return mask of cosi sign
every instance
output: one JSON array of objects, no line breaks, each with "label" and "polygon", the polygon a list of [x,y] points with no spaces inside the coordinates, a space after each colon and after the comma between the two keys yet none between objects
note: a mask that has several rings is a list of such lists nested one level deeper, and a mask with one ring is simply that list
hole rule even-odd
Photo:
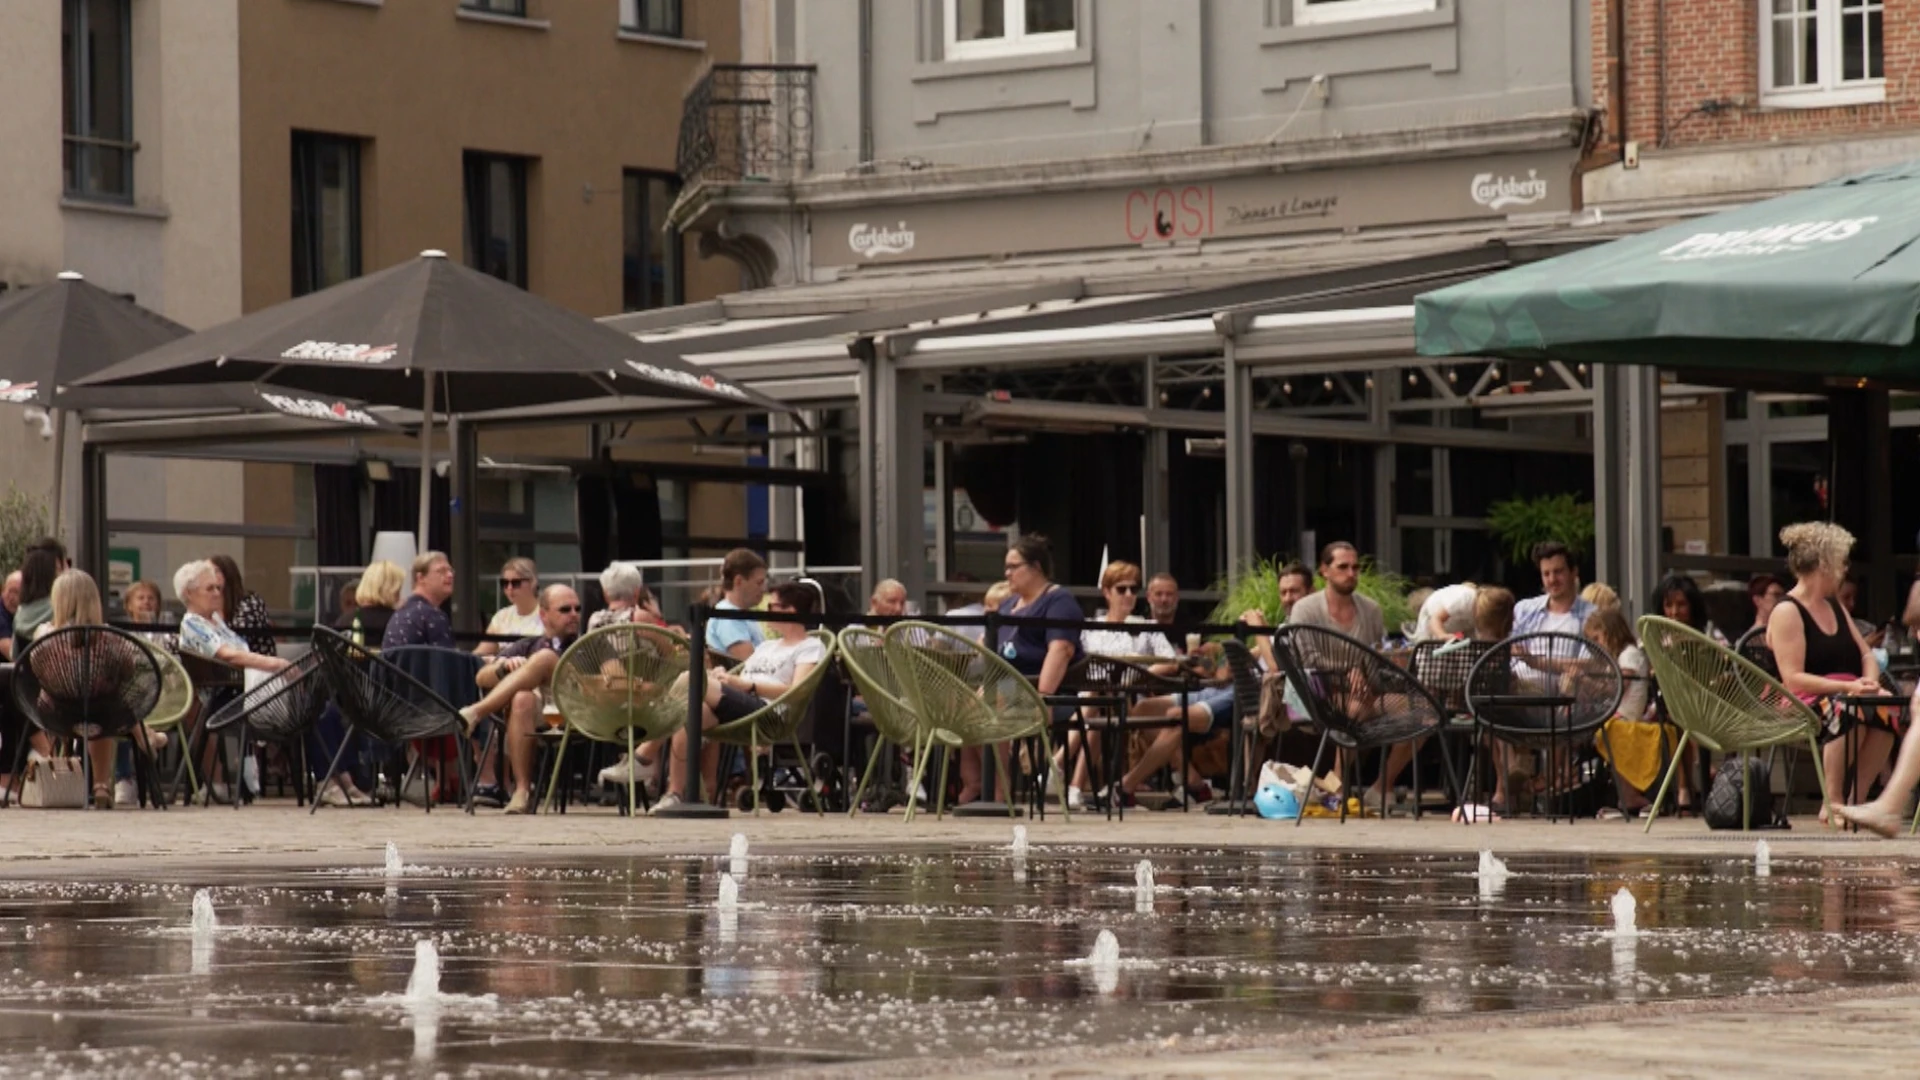
[{"label": "cosi sign", "polygon": [[945,201],[815,212],[812,219],[814,264],[829,266],[1186,243],[1222,238],[1338,231],[1418,223],[1439,223],[1570,209],[1570,178],[1576,155],[1571,148],[1540,153],[1230,177],[1212,181],[1099,190],[952,199]]}]

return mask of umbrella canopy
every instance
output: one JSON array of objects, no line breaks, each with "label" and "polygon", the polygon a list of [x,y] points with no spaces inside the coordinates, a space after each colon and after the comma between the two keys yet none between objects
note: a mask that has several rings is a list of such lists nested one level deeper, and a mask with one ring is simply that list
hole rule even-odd
[{"label": "umbrella canopy", "polygon": [[64,407],[66,403],[53,400],[53,388],[67,386],[130,357],[187,335],[188,329],[130,301],[87,282],[78,273],[64,272],[55,280],[0,299],[0,401],[45,407]]},{"label": "umbrella canopy", "polygon": [[[256,414],[275,413],[296,419],[385,432],[401,432],[402,426],[370,410],[365,404],[352,399],[330,398],[271,384],[216,384],[128,387],[85,387],[57,390],[53,405],[63,409],[169,410],[192,411],[230,410]],[[13,400],[5,389],[0,389],[0,401]]]},{"label": "umbrella canopy", "polygon": [[[649,350],[636,339],[429,250],[416,259],[300,297],[158,347],[86,380],[87,384],[136,385],[260,381],[330,397],[350,397],[378,404],[435,409],[459,415],[612,395],[661,396],[787,411],[780,402],[685,364],[678,356]],[[425,397],[423,374],[434,375],[433,398]]]},{"label": "umbrella canopy", "polygon": [[1416,298],[1416,339],[1419,354],[1653,364],[1669,367],[1814,374],[1908,382],[1920,380],[1920,247],[1920,161],[1853,177],[1424,294]]}]

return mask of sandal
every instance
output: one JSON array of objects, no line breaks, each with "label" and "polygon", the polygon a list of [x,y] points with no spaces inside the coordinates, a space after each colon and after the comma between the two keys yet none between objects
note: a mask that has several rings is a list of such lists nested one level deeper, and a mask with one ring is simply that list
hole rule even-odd
[{"label": "sandal", "polygon": [[1596,820],[1613,822],[1630,820],[1630,815],[1614,807],[1603,807],[1596,813]]},{"label": "sandal", "polygon": [[114,806],[114,799],[111,785],[95,785],[92,790],[92,800],[93,808],[97,810],[111,810]]}]

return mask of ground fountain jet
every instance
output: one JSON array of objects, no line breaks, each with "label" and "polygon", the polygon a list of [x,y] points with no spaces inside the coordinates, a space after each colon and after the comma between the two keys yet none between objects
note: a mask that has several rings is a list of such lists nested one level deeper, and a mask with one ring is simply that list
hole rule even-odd
[{"label": "ground fountain jet", "polygon": [[1483,849],[1480,854],[1478,868],[1475,873],[1478,883],[1478,892],[1481,899],[1488,900],[1496,898],[1504,889],[1508,878],[1512,875],[1505,863],[1493,854],[1490,849]]},{"label": "ground fountain jet", "polygon": [[205,889],[200,889],[195,892],[192,901],[191,930],[195,938],[210,937],[218,927],[218,920],[211,899],[209,891]]},{"label": "ground fountain jet", "polygon": [[1756,842],[1754,857],[1754,872],[1756,877],[1769,877],[1771,862],[1769,845],[1763,838]]},{"label": "ground fountain jet", "polygon": [[1098,935],[1093,949],[1086,962],[1094,977],[1097,990],[1103,995],[1113,993],[1117,988],[1119,964],[1119,948],[1116,936],[1109,930],[1103,929]]},{"label": "ground fountain jet", "polygon": [[1142,859],[1136,866],[1135,883],[1135,904],[1137,913],[1148,914],[1153,911],[1153,901],[1156,888],[1151,860]]},{"label": "ground fountain jet", "polygon": [[1637,937],[1637,902],[1631,892],[1624,885],[1611,899],[1610,904],[1614,925],[1613,936],[1616,942],[1632,940]]},{"label": "ground fountain jet", "polygon": [[1010,848],[1012,855],[1016,858],[1025,858],[1029,850],[1027,831],[1025,825],[1014,825],[1012,832],[1012,840]]},{"label": "ground fountain jet", "polygon": [[732,836],[729,857],[729,869],[732,877],[736,879],[744,878],[747,874],[749,847],[748,838],[743,834],[737,833]]},{"label": "ground fountain jet", "polygon": [[402,876],[404,869],[402,858],[396,843],[390,841],[386,843],[384,864],[386,876],[392,877]]},{"label": "ground fountain jet", "polygon": [[417,939],[415,947],[415,962],[409,978],[404,1001],[411,1006],[429,1004],[439,1000],[440,963],[436,945],[429,939]]}]

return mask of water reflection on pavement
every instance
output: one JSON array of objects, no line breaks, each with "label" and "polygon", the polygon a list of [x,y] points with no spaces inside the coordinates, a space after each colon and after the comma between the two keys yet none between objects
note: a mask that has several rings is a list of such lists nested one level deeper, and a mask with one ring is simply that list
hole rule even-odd
[{"label": "water reflection on pavement", "polygon": [[[1920,963],[1920,870],[1897,860],[1778,860],[1759,878],[1747,858],[1505,856],[1514,876],[1483,890],[1468,856],[1035,847],[1023,861],[1000,849],[907,847],[885,855],[792,852],[751,856],[735,913],[714,910],[725,856],[614,858],[557,863],[408,865],[404,873],[168,870],[142,881],[0,882],[0,1075],[456,1075],[680,1072],[1093,1046],[1220,1032],[1274,1031],[1430,1015],[1809,990],[1908,981]],[[438,945],[442,996],[418,1001],[403,995],[420,938]],[[1624,884],[1638,900],[1638,937],[1610,940],[1609,900]],[[220,928],[197,939],[188,929],[194,892],[208,889]],[[1118,969],[1082,963],[1103,928],[1119,939]],[[1136,863],[1153,862],[1151,898],[1136,891]]]}]

